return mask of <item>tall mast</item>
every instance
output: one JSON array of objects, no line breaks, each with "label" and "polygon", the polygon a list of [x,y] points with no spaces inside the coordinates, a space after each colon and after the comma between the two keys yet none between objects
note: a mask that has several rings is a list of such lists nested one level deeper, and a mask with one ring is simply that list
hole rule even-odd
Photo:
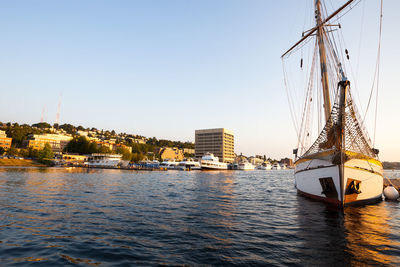
[{"label": "tall mast", "polygon": [[331,111],[331,107],[329,91],[329,83],[327,70],[326,57],[326,52],[324,42],[325,29],[323,25],[321,14],[321,4],[320,0],[315,0],[315,14],[317,29],[317,37],[319,49],[319,53],[321,73],[321,77],[323,90],[324,106],[325,120],[328,121]]}]

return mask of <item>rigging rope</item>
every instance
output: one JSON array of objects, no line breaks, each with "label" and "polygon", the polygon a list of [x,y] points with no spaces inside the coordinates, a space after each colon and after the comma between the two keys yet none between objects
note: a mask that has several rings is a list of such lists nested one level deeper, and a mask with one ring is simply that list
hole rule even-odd
[{"label": "rigging rope", "polygon": [[360,55],[362,39],[364,20],[365,8],[365,4],[366,2],[364,0],[363,4],[361,20],[360,38],[359,40],[358,51],[357,59],[356,72],[356,76],[355,78],[359,77],[358,76],[359,71]]},{"label": "rigging rope", "polygon": [[297,125],[296,122],[293,109],[295,109],[291,106],[293,106],[293,100],[291,99],[291,95],[289,91],[289,87],[288,84],[286,71],[283,57],[282,60],[282,65],[284,76],[284,82],[287,95],[289,106],[290,111],[293,124],[296,131],[297,136],[299,136],[299,130]]},{"label": "rigging rope", "polygon": [[375,115],[374,128],[373,146],[375,146],[376,130],[377,117],[378,103],[379,82],[380,74],[380,60],[381,42],[382,29],[383,11],[383,0],[381,0],[380,11],[380,21],[379,36],[378,55],[378,61],[377,80],[376,101]]},{"label": "rigging rope", "polygon": [[381,0],[380,5],[380,23],[379,28],[378,47],[377,56],[374,75],[373,82],[366,110],[364,116],[364,120],[365,120],[371,101],[373,93],[375,86],[375,80],[376,82],[376,101],[375,114],[374,125],[373,146],[375,146],[376,128],[377,117],[378,99],[379,86],[380,68],[380,59],[381,43],[382,29],[383,9],[383,0]]},{"label": "rigging rope", "polygon": [[[303,67],[303,47],[314,38],[309,38],[285,55],[282,59],[282,64],[284,76],[285,89],[287,94],[292,121],[295,128],[298,139],[297,147],[301,155],[303,155],[302,150],[306,150],[306,155],[313,151],[322,149],[318,144],[323,145],[324,142],[328,142],[328,131],[333,130],[326,125],[321,127],[321,111],[322,105],[319,106],[318,113],[318,127],[319,137],[310,148],[308,142],[312,133],[309,127],[312,126],[314,118],[312,114],[313,106],[312,99],[314,96],[314,103],[321,103],[322,94],[317,90],[317,98],[312,91],[316,88],[312,85],[315,81],[316,87],[321,86],[318,75],[318,72],[314,73],[314,67],[318,49],[314,48],[311,71],[308,81],[308,86],[304,84],[306,88],[305,97],[305,101],[300,122],[295,115],[301,112],[297,113],[295,102],[298,98],[292,94],[294,89],[289,79],[285,64],[285,59],[295,52],[301,49],[301,67]],[[331,101],[337,104],[338,96],[337,83],[342,80],[342,76],[345,76],[345,67],[343,53],[338,53],[343,50],[344,40],[342,30],[336,31],[327,28],[322,37],[325,41],[327,47],[326,60],[326,70],[329,75],[329,88]],[[352,117],[347,126],[348,136],[344,142],[356,151],[373,156],[368,135],[363,124],[364,120],[361,120],[355,105],[347,111],[349,112],[346,116]],[[375,79],[379,80],[380,41],[379,43],[378,64],[377,63],[371,95],[375,86]],[[338,107],[334,107],[336,111],[332,110],[330,121],[338,120]],[[377,107],[376,105],[374,136],[375,143],[376,119]],[[361,0],[357,0],[355,4],[350,7],[350,10],[359,4]],[[328,12],[324,4],[322,8],[322,13]],[[342,16],[336,16],[335,21],[339,20]],[[307,79],[300,84],[307,83]],[[349,69],[353,72],[351,64]],[[308,70],[308,66],[304,69]],[[378,91],[376,96],[378,99]]]},{"label": "rigging rope", "polygon": [[345,12],[344,12],[336,17],[336,20],[332,20],[331,23],[338,21],[340,18],[344,16],[349,12],[361,2],[361,0],[358,0],[358,2],[353,3],[349,5],[349,9]]}]

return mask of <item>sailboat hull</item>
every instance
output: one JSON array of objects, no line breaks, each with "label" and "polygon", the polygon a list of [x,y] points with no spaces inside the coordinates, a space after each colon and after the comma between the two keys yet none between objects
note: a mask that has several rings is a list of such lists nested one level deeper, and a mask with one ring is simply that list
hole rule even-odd
[{"label": "sailboat hull", "polygon": [[302,160],[301,162],[295,164],[295,183],[299,194],[307,197],[326,202],[333,205],[344,206],[356,204],[361,204],[378,201],[382,199],[383,182],[382,169],[382,165],[377,161],[374,162],[366,159],[352,159],[348,161],[344,165],[333,165],[331,161],[319,159]]},{"label": "sailboat hull", "polygon": [[[383,184],[383,169],[381,163],[377,161],[372,161],[364,159],[354,159],[347,161],[344,165],[344,181],[343,185],[344,195],[344,205],[361,204],[382,200]],[[358,193],[353,192],[349,192],[349,187],[351,187],[351,183],[359,183]]]}]

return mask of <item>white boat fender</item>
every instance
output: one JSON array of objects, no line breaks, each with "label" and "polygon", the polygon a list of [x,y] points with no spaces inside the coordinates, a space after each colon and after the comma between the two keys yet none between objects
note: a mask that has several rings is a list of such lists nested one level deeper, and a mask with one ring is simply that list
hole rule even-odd
[{"label": "white boat fender", "polygon": [[391,186],[387,186],[384,190],[383,192],[386,200],[397,200],[399,197],[399,193],[395,187]]}]

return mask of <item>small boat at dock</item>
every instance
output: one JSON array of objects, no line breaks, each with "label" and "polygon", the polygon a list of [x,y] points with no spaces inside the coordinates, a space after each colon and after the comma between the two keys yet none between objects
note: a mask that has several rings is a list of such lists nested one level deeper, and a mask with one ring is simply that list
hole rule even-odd
[{"label": "small boat at dock", "polygon": [[85,164],[89,167],[95,167],[112,168],[116,168],[121,162],[122,155],[116,154],[111,154],[95,153],[88,156],[88,160]]},{"label": "small boat at dock", "polygon": [[199,162],[192,159],[188,159],[180,162],[179,163],[177,167],[180,170],[201,170],[201,166]]},{"label": "small boat at dock", "polygon": [[165,168],[169,170],[174,170],[178,169],[179,162],[172,161],[166,160],[168,161],[162,161],[164,162],[160,163],[159,167],[161,168]]},{"label": "small boat at dock", "polygon": [[220,162],[218,157],[216,157],[212,154],[210,153],[206,153],[201,159],[200,163],[202,171],[203,170],[227,170],[228,168],[228,164],[223,162]]},{"label": "small boat at dock", "polygon": [[249,162],[244,161],[244,162],[239,163],[238,165],[238,169],[241,170],[254,170],[255,168],[255,166]]}]

